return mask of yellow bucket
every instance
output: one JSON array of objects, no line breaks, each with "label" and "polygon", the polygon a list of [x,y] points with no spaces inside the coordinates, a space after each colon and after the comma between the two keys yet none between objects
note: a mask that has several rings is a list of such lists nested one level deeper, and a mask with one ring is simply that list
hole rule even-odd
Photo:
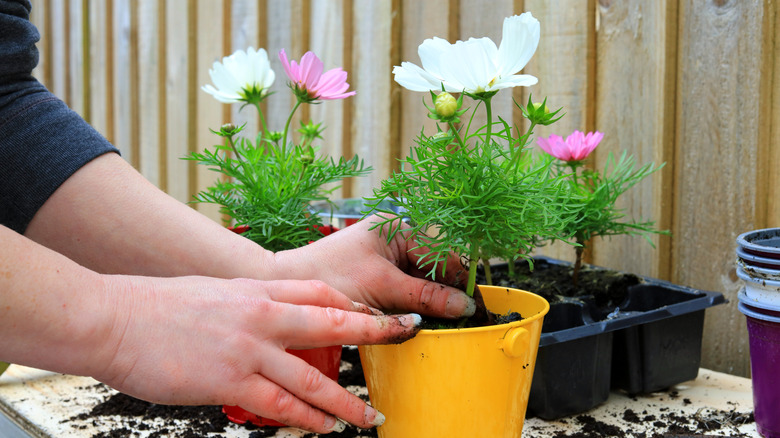
[{"label": "yellow bucket", "polygon": [[463,437],[517,438],[521,436],[544,316],[549,310],[549,303],[540,296],[522,290],[491,286],[480,286],[487,308],[501,314],[510,311],[520,312],[524,320],[490,327],[440,330],[421,330],[415,338],[398,345],[361,346],[359,350],[371,402],[387,419],[378,429],[379,438],[442,437],[452,438]]}]

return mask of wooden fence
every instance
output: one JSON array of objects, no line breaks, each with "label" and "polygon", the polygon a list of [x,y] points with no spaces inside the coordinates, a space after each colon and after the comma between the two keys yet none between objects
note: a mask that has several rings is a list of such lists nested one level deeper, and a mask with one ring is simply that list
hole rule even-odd
[{"label": "wooden fence", "polygon": [[[537,97],[547,96],[552,106],[565,106],[566,116],[553,127],[537,132],[566,134],[575,129],[604,131],[606,137],[596,153],[597,166],[601,168],[609,151],[628,150],[640,162],[667,163],[662,170],[624,196],[620,203],[633,218],[653,219],[672,236],[654,238],[655,249],[639,238],[622,237],[595,242],[587,257],[593,263],[665,279],[682,284],[725,293],[731,303],[707,311],[702,366],[739,375],[749,375],[749,358],[744,318],[736,309],[736,295],[741,285],[735,274],[734,239],[743,231],[780,224],[779,177],[773,165],[780,163],[780,57],[775,47],[780,30],[776,3],[770,0],[623,0],[234,0],[33,0],[32,19],[41,31],[41,59],[38,78],[122,150],[124,157],[159,187],[184,202],[215,178],[214,174],[179,158],[218,141],[208,130],[228,121],[246,123],[254,130],[258,119],[249,111],[218,103],[203,91],[211,64],[236,50],[250,46],[267,48],[278,77],[266,110],[270,124],[280,130],[292,102],[276,55],[282,47],[294,59],[313,49],[329,67],[344,66],[357,95],[344,101],[332,101],[310,107],[307,115],[326,124],[324,150],[334,155],[359,155],[376,169],[371,177],[347,182],[339,196],[364,196],[388,174],[426,120],[421,94],[409,92],[392,82],[391,67],[405,60],[420,63],[415,49],[426,38],[438,36],[452,40],[484,35],[500,42],[502,17],[529,10],[541,21],[540,48],[525,71],[540,78],[537,86],[512,92],[522,103],[530,90]],[[512,111],[511,92],[499,93],[494,106],[497,113],[520,120]],[[552,247],[539,252],[570,259],[570,249]],[[215,208],[195,207],[218,220]]]}]

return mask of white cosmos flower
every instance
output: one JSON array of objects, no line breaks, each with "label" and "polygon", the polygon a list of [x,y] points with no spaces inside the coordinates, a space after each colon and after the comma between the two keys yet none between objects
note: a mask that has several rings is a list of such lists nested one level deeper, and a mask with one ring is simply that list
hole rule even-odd
[{"label": "white cosmos flower", "polygon": [[209,73],[214,86],[210,84],[204,85],[202,89],[213,96],[219,101],[224,103],[245,102],[259,102],[266,95],[275,78],[275,72],[271,69],[267,52],[263,49],[256,50],[250,46],[247,51],[239,50],[228,56],[223,58],[221,63],[215,61]]},{"label": "white cosmos flower", "polygon": [[410,62],[403,62],[401,66],[395,66],[393,72],[395,81],[407,89],[414,91],[441,90],[442,84],[447,92],[466,92],[472,94],[495,91],[503,88],[535,85],[538,80],[533,75],[516,75],[530,60],[537,48],[540,36],[540,23],[529,12],[505,18],[501,43],[499,48],[490,38],[471,38],[467,41],[457,41],[454,45],[441,38],[426,39],[418,48],[418,53],[422,63],[422,68]]}]

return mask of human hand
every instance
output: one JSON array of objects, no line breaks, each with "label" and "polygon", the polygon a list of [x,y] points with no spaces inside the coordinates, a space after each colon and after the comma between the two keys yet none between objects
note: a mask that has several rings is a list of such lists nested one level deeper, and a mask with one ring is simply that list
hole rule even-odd
[{"label": "human hand", "polygon": [[448,262],[446,271],[437,273],[435,282],[425,275],[429,272],[417,268],[417,261],[421,254],[417,251],[410,251],[416,244],[411,240],[406,240],[399,231],[388,245],[386,232],[380,233],[379,229],[369,230],[377,219],[370,217],[302,248],[276,253],[276,260],[289,276],[292,272],[304,273],[310,278],[321,279],[348,296],[353,300],[361,302],[378,309],[400,309],[432,316],[454,318],[473,315],[475,308],[474,300],[470,298],[461,290],[454,286],[465,285],[467,273],[455,253]]},{"label": "human hand", "polygon": [[94,361],[108,365],[92,373],[93,377],[123,392],[148,401],[170,404],[215,404],[236,405],[258,415],[319,433],[343,430],[345,421],[362,428],[377,426],[385,419],[377,411],[302,360],[286,352],[286,348],[301,349],[332,345],[400,342],[413,336],[419,329],[420,315],[374,316],[365,305],[356,303],[321,281],[283,281],[223,280],[201,277],[168,278],[116,277],[111,280],[110,290],[116,298],[114,325],[105,332],[103,346],[94,356]]}]

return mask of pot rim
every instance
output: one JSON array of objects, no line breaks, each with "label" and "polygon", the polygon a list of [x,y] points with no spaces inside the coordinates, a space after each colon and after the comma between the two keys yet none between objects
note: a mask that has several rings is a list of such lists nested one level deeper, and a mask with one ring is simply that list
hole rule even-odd
[{"label": "pot rim", "polygon": [[756,300],[751,298],[747,296],[747,292],[745,287],[742,287],[738,293],[738,302],[744,304],[749,307],[772,311],[776,312],[780,312],[780,305],[776,305]]},{"label": "pot rim", "polygon": [[754,277],[749,274],[741,267],[737,267],[736,273],[739,278],[750,283],[759,284],[763,286],[780,287],[780,280],[773,280],[760,277]]},{"label": "pot rim", "polygon": [[746,252],[743,248],[739,247],[735,250],[737,255],[745,264],[751,265],[753,263],[759,263],[763,265],[774,266],[780,268],[780,258],[769,258],[763,257]]},{"label": "pot rim", "polygon": [[774,227],[772,228],[767,228],[754,230],[742,233],[738,236],[736,240],[738,247],[761,252],[776,254],[780,255],[780,247],[760,245],[754,242],[755,238],[761,237],[765,239],[775,237],[780,238],[780,228]]},{"label": "pot rim", "polygon": [[548,301],[539,295],[532,292],[516,288],[501,286],[478,285],[482,288],[489,287],[499,289],[504,289],[510,291],[516,291],[522,294],[528,294],[540,298],[544,303],[544,307],[537,313],[529,317],[525,317],[521,320],[507,323],[490,326],[465,328],[443,329],[423,329],[418,332],[416,336],[425,335],[452,335],[461,334],[465,331],[472,333],[495,331],[531,324],[537,320],[542,318],[550,311],[550,305]]},{"label": "pot rim", "polygon": [[754,272],[761,275],[753,276],[750,277],[758,278],[762,278],[771,280],[775,279],[780,280],[780,265],[778,265],[778,269],[773,269],[764,267],[757,265],[753,265],[746,262],[743,259],[739,258],[737,260],[737,268],[745,271],[749,276],[751,272]]},{"label": "pot rim", "polygon": [[768,322],[776,324],[780,324],[780,317],[775,317],[768,315],[763,314],[751,309],[746,303],[740,302],[738,306],[739,311],[747,317],[754,319]]}]

